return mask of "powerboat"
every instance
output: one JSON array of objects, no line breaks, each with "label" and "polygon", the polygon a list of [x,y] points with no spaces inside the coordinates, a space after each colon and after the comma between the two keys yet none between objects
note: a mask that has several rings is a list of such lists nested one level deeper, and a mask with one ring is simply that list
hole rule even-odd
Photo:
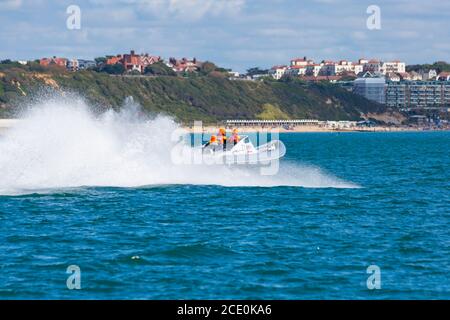
[{"label": "powerboat", "polygon": [[222,145],[202,145],[202,151],[204,160],[214,162],[212,163],[235,164],[265,164],[281,158],[285,155],[286,151],[284,143],[279,140],[273,140],[260,146],[255,147],[250,140],[248,136],[241,136],[241,140],[233,146],[228,144],[225,150]]}]

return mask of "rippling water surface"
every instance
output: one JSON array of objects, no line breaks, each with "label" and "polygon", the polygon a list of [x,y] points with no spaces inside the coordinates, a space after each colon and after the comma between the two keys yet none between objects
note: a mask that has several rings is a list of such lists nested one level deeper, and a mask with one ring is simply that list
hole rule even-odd
[{"label": "rippling water surface", "polygon": [[[76,299],[87,298],[163,299],[195,298],[330,299],[334,298],[367,299],[421,299],[450,298],[450,151],[450,132],[425,132],[421,133],[310,133],[281,135],[281,140],[286,144],[287,152],[280,171],[283,176],[251,181],[246,187],[245,175],[232,187],[235,175],[219,170],[207,174],[228,175],[226,180],[204,180],[214,185],[202,185],[203,180],[190,184],[186,179],[180,184],[156,184],[140,187],[55,187],[19,193],[4,192],[0,197],[0,298]],[[81,290],[68,290],[66,286],[66,267],[74,264],[81,268]],[[368,265],[378,265],[381,270],[381,290],[367,290]],[[2,167],[1,175],[11,184],[9,172],[14,166]],[[46,180],[36,179],[33,186]],[[0,183],[4,190],[9,185]],[[265,187],[255,187],[259,182]]]}]

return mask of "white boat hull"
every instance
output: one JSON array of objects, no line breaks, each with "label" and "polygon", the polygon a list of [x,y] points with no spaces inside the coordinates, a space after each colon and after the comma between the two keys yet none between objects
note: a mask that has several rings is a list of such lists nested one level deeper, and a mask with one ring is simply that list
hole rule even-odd
[{"label": "white boat hull", "polygon": [[235,145],[229,150],[223,150],[221,146],[206,147],[203,151],[203,156],[209,161],[213,161],[216,163],[220,163],[232,165],[236,164],[243,165],[251,165],[266,164],[272,161],[278,160],[284,156],[286,152],[286,148],[282,141],[278,140],[274,140],[255,148],[248,138],[249,137],[244,137],[240,142]]}]

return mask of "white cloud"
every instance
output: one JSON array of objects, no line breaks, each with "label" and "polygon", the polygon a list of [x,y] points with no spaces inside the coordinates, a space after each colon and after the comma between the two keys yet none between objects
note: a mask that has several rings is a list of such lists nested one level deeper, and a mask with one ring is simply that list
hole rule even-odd
[{"label": "white cloud", "polygon": [[113,7],[109,8],[92,8],[88,10],[83,10],[83,19],[91,23],[99,24],[112,27],[119,25],[124,24],[131,26],[136,19],[136,15],[135,11],[131,8],[120,8]]},{"label": "white cloud", "polygon": [[336,0],[314,0],[314,2],[326,4],[332,4],[336,3]]},{"label": "white cloud", "polygon": [[362,40],[366,40],[367,38],[367,34],[365,32],[361,31],[354,31],[351,35],[353,39],[358,41]]},{"label": "white cloud", "polygon": [[114,1],[108,0],[89,0],[90,3],[95,6],[101,6],[106,8],[123,10],[124,6],[133,7],[137,13],[144,14],[151,14],[154,18],[165,19],[175,18],[178,19],[196,21],[208,15],[215,16],[226,16],[233,17],[240,13],[245,4],[246,0],[118,0]]},{"label": "white cloud", "polygon": [[[220,0],[72,0],[57,1],[39,0],[0,0],[0,9],[19,9],[21,14],[12,14],[7,10],[0,10],[0,19],[7,28],[0,29],[0,58],[31,57],[58,54],[85,57],[125,52],[130,49],[165,56],[185,56],[211,60],[221,65],[242,70],[254,65],[268,67],[273,64],[287,63],[291,57],[306,55],[319,61],[323,59],[355,59],[359,57],[398,58],[410,63],[425,61],[448,59],[450,1],[437,0],[399,0],[395,1],[379,0],[375,3],[382,8],[382,29],[375,32],[366,29],[367,7],[372,1],[342,0]],[[79,3],[82,10],[82,31],[70,32],[65,29],[65,7],[66,3]]]},{"label": "white cloud", "polygon": [[[222,15],[227,16],[235,16],[241,11],[245,4],[245,0],[144,0],[142,1],[136,1],[136,3],[140,9],[151,14],[156,17],[167,18],[172,17],[187,20],[198,20],[210,14],[213,16],[218,16]],[[129,2],[134,0],[125,0]]]},{"label": "white cloud", "polygon": [[1,0],[0,3],[0,10],[14,10],[20,8],[22,5],[22,0]]}]

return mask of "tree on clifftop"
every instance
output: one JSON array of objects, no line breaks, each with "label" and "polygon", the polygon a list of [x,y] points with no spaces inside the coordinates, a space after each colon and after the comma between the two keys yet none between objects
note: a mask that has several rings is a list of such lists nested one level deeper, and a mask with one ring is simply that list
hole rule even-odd
[{"label": "tree on clifftop", "polygon": [[200,73],[206,75],[216,70],[217,68],[217,67],[214,63],[207,61],[205,61],[201,66],[199,70]]},{"label": "tree on clifftop", "polygon": [[268,70],[266,69],[261,69],[258,67],[254,67],[247,70],[247,75],[249,76],[253,76],[259,74],[268,74]]},{"label": "tree on clifftop", "polygon": [[148,65],[145,69],[144,73],[147,75],[152,75],[171,76],[175,76],[177,75],[175,71],[174,71],[169,67],[162,62],[161,61]]},{"label": "tree on clifftop", "polygon": [[97,70],[100,72],[104,72],[110,74],[116,74],[114,75],[123,74],[125,71],[125,69],[123,65],[119,63],[117,63],[113,65],[107,65],[109,64],[103,65]]},{"label": "tree on clifftop", "polygon": [[97,65],[106,64],[107,58],[105,57],[98,57],[94,59]]}]

